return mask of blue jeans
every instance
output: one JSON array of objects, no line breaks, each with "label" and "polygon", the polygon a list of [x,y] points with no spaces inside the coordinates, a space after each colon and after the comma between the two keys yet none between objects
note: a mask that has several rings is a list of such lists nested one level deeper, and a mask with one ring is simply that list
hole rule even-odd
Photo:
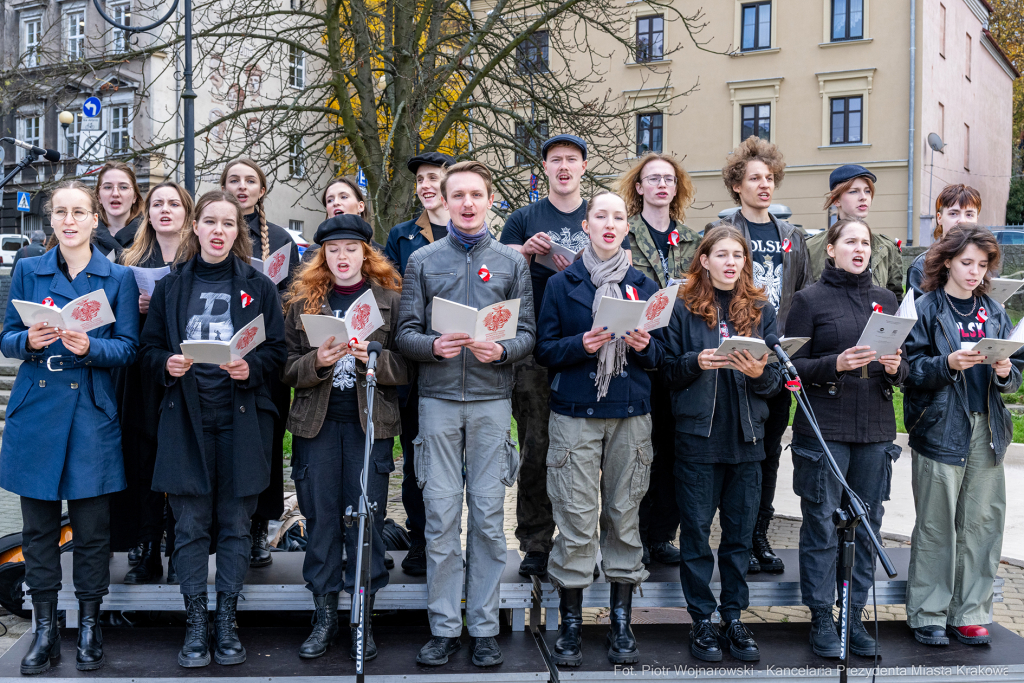
[{"label": "blue jeans", "polygon": [[[799,555],[802,601],[808,607],[828,607],[835,603],[837,594],[841,594],[842,570],[838,562],[839,537],[832,519],[832,513],[846,503],[840,484],[829,469],[817,438],[795,433],[792,443],[794,470],[793,491],[801,497],[802,522]],[[890,442],[879,442],[863,444],[826,441],[829,449],[850,486],[861,498],[869,510],[868,518],[873,531],[878,536],[884,511],[882,502],[888,499],[891,486],[892,464],[899,456],[901,447]],[[855,557],[851,603],[858,606],[866,605],[874,571],[874,549],[865,530],[858,528],[855,543]]]},{"label": "blue jeans", "polygon": [[[303,567],[303,576],[310,591],[315,595],[344,591],[351,594],[354,586],[358,539],[358,527],[344,528],[343,523],[344,510],[349,506],[358,512],[366,435],[359,422],[343,422],[325,419],[319,433],[313,438],[293,437],[294,448],[292,478],[295,482],[299,506],[305,516],[308,539]],[[371,595],[388,584],[389,574],[384,565],[384,542],[381,535],[384,523],[389,473],[395,469],[392,453],[393,438],[375,440],[372,446],[367,495],[377,505],[372,532],[372,555],[370,559]],[[343,575],[342,569],[342,547],[347,551],[348,561]]]}]

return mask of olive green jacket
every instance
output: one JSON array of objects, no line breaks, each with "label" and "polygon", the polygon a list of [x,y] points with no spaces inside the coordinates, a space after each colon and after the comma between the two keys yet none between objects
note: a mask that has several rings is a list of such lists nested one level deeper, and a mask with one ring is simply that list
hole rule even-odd
[{"label": "olive green jacket", "polygon": [[[904,276],[902,255],[896,243],[889,237],[876,233],[872,233],[872,252],[870,263],[873,284],[887,289],[895,294],[898,302],[902,301],[904,294]],[[812,276],[816,283],[820,278],[826,262],[827,231],[824,230],[806,239]]]},{"label": "olive green jacket", "polygon": [[632,265],[647,277],[658,283],[660,288],[668,287],[668,278],[677,279],[685,277],[699,245],[702,236],[685,226],[677,223],[676,228],[679,234],[679,241],[677,245],[670,245],[667,258],[668,266],[667,277],[660,256],[647,227],[639,213],[628,218],[632,259]]}]

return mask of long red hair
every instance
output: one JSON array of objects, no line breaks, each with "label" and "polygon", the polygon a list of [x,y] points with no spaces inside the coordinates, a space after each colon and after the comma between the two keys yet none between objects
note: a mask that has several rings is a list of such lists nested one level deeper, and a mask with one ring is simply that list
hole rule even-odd
[{"label": "long red hair", "polygon": [[[322,304],[334,286],[335,279],[326,261],[325,249],[322,245],[310,260],[302,265],[294,277],[288,292],[285,297],[285,310],[298,303],[302,302],[302,312],[306,314],[316,314],[320,312]],[[368,243],[361,243],[364,259],[361,272],[367,280],[383,288],[400,292],[402,287],[401,277],[388,260]]]},{"label": "long red hair", "polygon": [[768,300],[763,290],[753,283],[751,252],[747,243],[740,232],[732,226],[724,225],[707,230],[691,263],[683,293],[683,300],[690,311],[703,319],[712,330],[718,323],[717,306],[713,284],[709,272],[701,265],[701,256],[709,256],[718,242],[731,238],[743,247],[744,261],[729,309],[728,316],[739,335],[750,337],[761,322],[761,306]]}]

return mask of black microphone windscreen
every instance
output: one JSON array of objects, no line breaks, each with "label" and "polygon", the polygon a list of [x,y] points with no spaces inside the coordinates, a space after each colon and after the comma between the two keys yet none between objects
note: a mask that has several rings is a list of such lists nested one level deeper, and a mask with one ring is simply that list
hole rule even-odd
[{"label": "black microphone windscreen", "polygon": [[51,149],[47,149],[43,155],[45,160],[52,162],[56,162],[60,160],[61,156],[59,152]]},{"label": "black microphone windscreen", "polygon": [[780,340],[778,336],[774,334],[768,334],[765,338],[765,342],[769,348],[773,348],[777,345],[780,345]]},{"label": "black microphone windscreen", "polygon": [[378,341],[370,341],[367,346],[367,355],[374,353],[380,355],[383,349],[381,343]]}]

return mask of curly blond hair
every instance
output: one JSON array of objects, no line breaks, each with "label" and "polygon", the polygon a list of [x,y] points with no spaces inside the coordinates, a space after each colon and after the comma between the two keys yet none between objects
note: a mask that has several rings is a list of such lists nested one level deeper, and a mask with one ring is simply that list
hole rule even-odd
[{"label": "curly blond hair", "polygon": [[671,219],[681,223],[685,220],[685,211],[693,202],[695,195],[695,189],[690,177],[681,164],[673,155],[654,152],[648,152],[628,171],[620,178],[618,186],[618,194],[625,200],[628,216],[639,214],[643,208],[643,196],[637,191],[636,187],[641,181],[644,167],[651,161],[664,161],[673,167],[676,179],[676,194],[669,206],[669,213]]},{"label": "curly blond hair", "polygon": [[766,164],[774,176],[775,186],[781,186],[785,171],[785,162],[783,154],[776,145],[756,136],[750,136],[745,140],[727,157],[726,164],[722,170],[723,181],[734,202],[740,205],[740,195],[732,188],[742,183],[746,173],[747,164],[752,161],[760,161]]}]

